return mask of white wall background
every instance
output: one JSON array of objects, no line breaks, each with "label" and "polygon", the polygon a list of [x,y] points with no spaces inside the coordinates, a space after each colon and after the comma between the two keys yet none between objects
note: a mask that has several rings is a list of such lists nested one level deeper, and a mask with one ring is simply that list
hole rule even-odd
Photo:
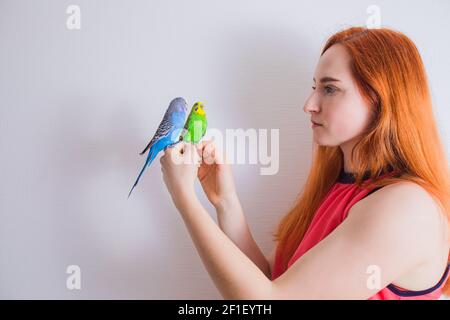
[{"label": "white wall background", "polygon": [[[163,184],[158,161],[148,170],[128,201],[127,194],[144,160],[138,154],[152,136],[169,102],[173,97],[184,96],[190,104],[199,99],[206,103],[210,127],[218,128],[280,128],[280,171],[274,176],[259,175],[260,165],[235,165],[234,170],[239,194],[254,236],[266,255],[273,246],[271,233],[294,199],[307,174],[311,157],[312,136],[308,117],[301,108],[310,90],[312,76],[321,48],[328,36],[346,26],[366,24],[368,5],[377,4],[381,10],[382,25],[403,31],[414,40],[421,52],[427,68],[440,127],[448,152],[450,129],[448,75],[450,71],[450,46],[448,38],[450,5],[449,1],[338,1],[194,1],[44,0],[36,1],[0,0],[0,298],[73,298],[220,299]],[[82,291],[66,290],[66,267],[72,264],[80,265],[82,272]],[[81,30],[70,31],[66,27],[66,7],[72,3],[81,7]],[[214,214],[205,197],[201,196],[203,203]]]}]

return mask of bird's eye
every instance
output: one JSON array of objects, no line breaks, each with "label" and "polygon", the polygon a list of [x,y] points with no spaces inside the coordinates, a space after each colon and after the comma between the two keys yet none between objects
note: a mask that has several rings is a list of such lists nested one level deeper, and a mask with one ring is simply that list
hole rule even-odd
[{"label": "bird's eye", "polygon": [[196,106],[195,111],[198,111],[198,107],[197,108]]}]

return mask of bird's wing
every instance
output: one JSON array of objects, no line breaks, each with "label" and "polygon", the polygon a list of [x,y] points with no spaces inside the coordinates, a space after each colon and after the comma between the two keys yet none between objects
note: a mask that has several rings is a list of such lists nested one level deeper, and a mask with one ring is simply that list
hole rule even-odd
[{"label": "bird's wing", "polygon": [[162,138],[168,135],[171,131],[173,127],[173,125],[171,121],[169,121],[169,117],[164,117],[157,130],[155,134],[151,140],[145,148],[140,154],[141,155],[142,155],[155,143]]},{"label": "bird's wing", "polygon": [[187,134],[189,128],[189,124],[191,116],[189,115],[192,113],[190,113],[186,120],[183,128],[180,135],[179,140],[180,141],[182,141],[184,136]]}]

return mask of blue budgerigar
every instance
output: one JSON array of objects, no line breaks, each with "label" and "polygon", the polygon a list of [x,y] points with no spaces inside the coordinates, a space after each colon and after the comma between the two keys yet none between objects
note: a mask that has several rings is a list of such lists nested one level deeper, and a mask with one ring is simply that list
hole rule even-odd
[{"label": "blue budgerigar", "polygon": [[172,100],[155,134],[149,143],[140,154],[144,154],[148,150],[149,150],[146,161],[134,184],[129,193],[128,198],[132,192],[146,168],[150,165],[160,151],[164,150],[168,147],[170,147],[179,142],[179,138],[185,124],[187,113],[187,104],[184,98],[179,97]]}]

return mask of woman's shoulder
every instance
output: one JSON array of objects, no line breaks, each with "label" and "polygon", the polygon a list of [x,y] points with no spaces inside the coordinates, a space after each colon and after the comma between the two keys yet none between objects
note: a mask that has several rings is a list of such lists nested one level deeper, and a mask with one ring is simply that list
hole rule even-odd
[{"label": "woman's shoulder", "polygon": [[409,208],[414,207],[416,214],[424,213],[429,217],[431,212],[438,214],[440,211],[439,205],[429,192],[422,186],[416,183],[408,181],[401,181],[383,187],[369,195],[364,199],[369,201],[361,201],[361,204],[368,208],[377,207],[390,207],[388,208],[397,207],[400,209],[403,207]]},{"label": "woman's shoulder", "polygon": [[424,223],[441,224],[445,215],[435,198],[423,187],[416,183],[408,181],[401,181],[383,187],[375,192],[372,193],[355,204],[355,210],[349,211],[371,211],[374,218],[378,217],[382,219],[398,219],[398,222],[405,223],[404,219],[408,220],[412,223],[421,223],[422,228]]},{"label": "woman's shoulder", "polygon": [[392,244],[404,243],[402,254],[417,254],[416,258],[421,261],[419,268],[415,268],[396,282],[405,287],[413,288],[415,283],[419,288],[421,280],[424,287],[440,277],[447,261],[449,249],[448,234],[448,219],[436,200],[425,188],[414,182],[404,181],[385,186],[358,202],[355,206],[354,214],[366,214],[370,225],[379,226],[380,234],[386,234]]},{"label": "woman's shoulder", "polygon": [[[347,219],[358,219],[359,223],[364,224],[367,229],[381,236],[385,236],[387,241],[394,243],[405,243],[406,246],[416,246],[415,252],[422,256],[426,256],[430,254],[430,247],[441,247],[443,252],[448,249],[448,220],[438,203],[425,188],[413,182],[406,181],[402,181],[385,186],[359,201],[349,210]],[[418,251],[423,251],[422,254]]]}]

